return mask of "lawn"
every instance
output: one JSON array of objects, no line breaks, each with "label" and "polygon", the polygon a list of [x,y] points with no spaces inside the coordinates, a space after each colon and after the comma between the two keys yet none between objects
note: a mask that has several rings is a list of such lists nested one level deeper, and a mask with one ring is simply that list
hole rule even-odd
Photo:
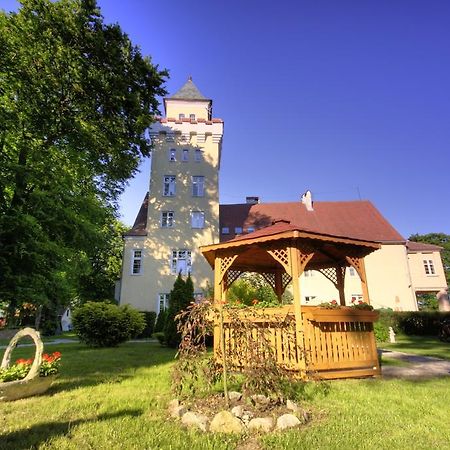
[{"label": "lawn", "polygon": [[393,350],[408,353],[412,353],[424,356],[430,356],[450,360],[450,343],[441,342],[437,337],[423,336],[406,336],[400,335],[396,337],[397,342],[394,344],[386,343],[380,344],[380,347],[384,349]]},{"label": "lawn", "polygon": [[[450,434],[448,407],[450,400],[450,378],[410,382],[398,380],[353,380],[329,382],[325,385],[327,389],[316,389],[312,383],[309,390],[312,396],[302,404],[313,412],[312,422],[302,429],[253,438],[250,442],[247,437],[221,436],[184,431],[176,424],[166,418],[166,404],[171,399],[170,386],[170,368],[173,363],[174,352],[151,342],[126,344],[114,349],[90,349],[81,344],[53,345],[48,351],[60,350],[64,355],[60,378],[46,395],[7,403],[0,403],[0,446],[2,450],[27,448],[58,449],[232,449],[240,447],[250,449],[402,449],[410,447],[415,449],[450,448]],[[16,357],[27,357],[34,349],[23,347],[16,350]]]}]

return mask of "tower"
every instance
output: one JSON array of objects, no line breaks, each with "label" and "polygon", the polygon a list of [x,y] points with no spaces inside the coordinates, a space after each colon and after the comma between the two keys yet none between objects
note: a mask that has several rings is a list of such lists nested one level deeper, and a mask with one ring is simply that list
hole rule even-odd
[{"label": "tower", "polygon": [[200,246],[219,242],[219,198],[218,187],[223,127],[223,120],[212,118],[212,100],[203,96],[190,78],[174,96],[164,99],[165,116],[151,126],[150,135],[153,143],[149,192],[146,196],[131,231],[125,235],[125,240],[120,299],[121,304],[130,304],[140,310],[157,311],[167,306],[169,293],[178,274],[186,275],[190,272],[196,293],[200,295],[208,283],[212,285],[213,272],[198,250]]}]

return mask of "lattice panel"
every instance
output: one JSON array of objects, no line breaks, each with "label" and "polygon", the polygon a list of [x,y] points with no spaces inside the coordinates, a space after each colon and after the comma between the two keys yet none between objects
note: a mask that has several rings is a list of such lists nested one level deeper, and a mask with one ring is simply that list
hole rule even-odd
[{"label": "lattice panel", "polygon": [[282,276],[282,288],[283,292],[284,292],[286,288],[292,280],[292,277],[287,273],[283,273]]},{"label": "lattice panel", "polygon": [[301,251],[299,264],[300,262],[300,268],[303,270],[314,255],[314,253],[312,252],[308,253],[304,253],[304,252],[303,248]]},{"label": "lattice panel", "polygon": [[270,286],[275,290],[275,274],[273,273],[261,273],[261,275]]},{"label": "lattice panel", "polygon": [[361,262],[361,259],[357,257],[346,256],[346,260],[355,268],[359,275],[361,280],[364,280],[363,269]]},{"label": "lattice panel", "polygon": [[227,273],[227,279],[226,277],[227,284],[227,288],[229,288],[233,282],[237,280],[241,274],[243,272],[236,270],[228,270]]},{"label": "lattice panel", "polygon": [[332,267],[333,268],[328,268],[320,269],[319,272],[321,273],[328,279],[337,287],[338,283],[337,275],[336,273],[336,269]]},{"label": "lattice panel", "polygon": [[234,261],[237,257],[237,255],[233,255],[235,256],[230,256],[222,257],[220,261],[220,280],[224,280],[223,279],[228,269],[230,268]]},{"label": "lattice panel", "polygon": [[281,248],[276,248],[274,249],[269,249],[268,252],[270,255],[284,267],[286,271],[289,271],[289,254],[287,248],[279,249]]}]

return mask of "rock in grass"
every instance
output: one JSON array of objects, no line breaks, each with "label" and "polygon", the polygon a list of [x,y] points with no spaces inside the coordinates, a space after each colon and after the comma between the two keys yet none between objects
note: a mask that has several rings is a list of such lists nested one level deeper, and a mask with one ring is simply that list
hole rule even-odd
[{"label": "rock in grass", "polygon": [[284,430],[286,429],[295,427],[301,424],[300,420],[295,416],[292,414],[284,414],[277,419],[277,423],[276,428],[279,430]]},{"label": "rock in grass", "polygon": [[241,419],[244,414],[244,407],[241,405],[237,405],[239,406],[236,406],[231,409],[231,413],[236,417]]},{"label": "rock in grass", "polygon": [[264,418],[255,418],[251,420],[250,421],[248,425],[248,429],[254,431],[266,432],[266,433],[271,431],[272,430],[274,426],[274,422],[272,418],[270,417],[266,417]]},{"label": "rock in grass", "polygon": [[255,405],[255,406],[266,407],[270,404],[271,401],[270,398],[260,394],[256,394],[251,397],[251,399]]},{"label": "rock in grass", "polygon": [[229,411],[221,411],[215,415],[211,422],[210,427],[210,432],[223,433],[241,433],[245,431],[245,428],[242,422],[237,418]]},{"label": "rock in grass", "polygon": [[192,428],[196,428],[200,430],[205,432],[208,431],[208,419],[206,416],[199,414],[191,412],[187,412],[181,417],[181,422],[184,426]]},{"label": "rock in grass", "polygon": [[229,393],[228,391],[228,397],[230,401],[237,401],[241,400],[242,396],[242,393],[234,391],[230,391]]},{"label": "rock in grass", "polygon": [[185,406],[181,405],[178,399],[175,399],[168,403],[168,411],[170,416],[174,418],[179,418],[183,416],[187,411],[187,409]]}]

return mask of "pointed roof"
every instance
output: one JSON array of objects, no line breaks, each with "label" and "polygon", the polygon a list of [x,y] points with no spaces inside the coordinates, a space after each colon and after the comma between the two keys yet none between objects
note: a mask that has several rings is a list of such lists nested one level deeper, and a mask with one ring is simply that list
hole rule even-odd
[{"label": "pointed roof", "polygon": [[192,80],[191,75],[188,80],[173,96],[169,97],[169,99],[180,100],[199,100],[210,101],[210,99],[206,98],[199,90]]}]

